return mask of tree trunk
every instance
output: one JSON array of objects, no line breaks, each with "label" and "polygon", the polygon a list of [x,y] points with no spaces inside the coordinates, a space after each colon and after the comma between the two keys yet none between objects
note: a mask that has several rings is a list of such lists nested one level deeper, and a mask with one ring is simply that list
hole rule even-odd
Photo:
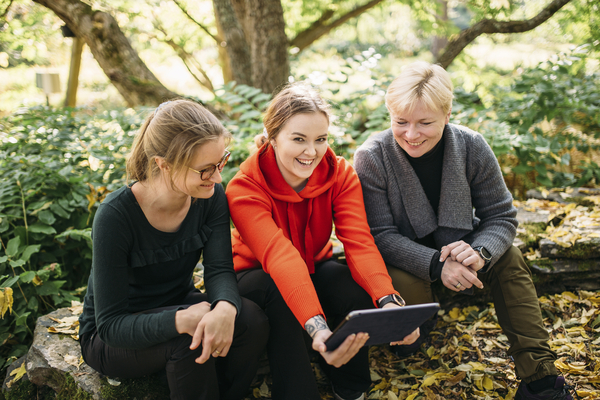
[{"label": "tree trunk", "polygon": [[254,33],[251,44],[252,74],[253,85],[266,93],[271,93],[278,87],[288,82],[290,73],[288,53],[288,41],[285,31],[285,24],[283,16],[283,10],[280,0],[249,0],[249,10],[248,17],[250,30]]},{"label": "tree trunk", "polygon": [[239,84],[244,84],[252,86],[252,64],[249,45],[242,26],[236,15],[234,9],[230,0],[213,0],[213,4],[216,18],[224,33],[225,48],[229,56],[232,78]]},{"label": "tree trunk", "polygon": [[501,33],[519,33],[528,31],[535,28],[547,20],[551,17],[566,4],[571,0],[554,0],[536,16],[528,20],[508,21],[501,21],[486,19],[479,21],[472,26],[464,30],[450,40],[444,51],[436,61],[444,68],[447,68],[464,48],[482,34]]},{"label": "tree trunk", "polygon": [[89,47],[95,59],[130,107],[141,105],[157,105],[164,101],[178,95],[163,86],[140,58],[120,29],[114,18],[108,13],[94,10],[86,3],[79,0],[33,0],[50,9],[74,32],[77,37],[82,38]]},{"label": "tree trunk", "polygon": [[[435,59],[439,56],[441,51],[447,46],[448,42],[448,38],[444,36],[440,36],[436,35],[433,39],[431,51]],[[448,4],[447,0],[437,0],[441,8],[441,14],[436,17],[444,24],[448,24]]]}]

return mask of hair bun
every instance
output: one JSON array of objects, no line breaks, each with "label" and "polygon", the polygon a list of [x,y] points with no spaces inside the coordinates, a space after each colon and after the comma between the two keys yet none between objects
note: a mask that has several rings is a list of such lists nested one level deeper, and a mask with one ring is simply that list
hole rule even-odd
[{"label": "hair bun", "polygon": [[268,140],[262,133],[255,136],[254,140],[257,147],[258,148],[262,147]]}]

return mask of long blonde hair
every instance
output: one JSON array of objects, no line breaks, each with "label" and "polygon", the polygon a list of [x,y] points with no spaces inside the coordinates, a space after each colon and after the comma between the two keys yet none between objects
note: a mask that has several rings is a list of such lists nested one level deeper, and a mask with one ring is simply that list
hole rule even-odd
[{"label": "long blonde hair", "polygon": [[160,104],[146,119],[140,129],[134,141],[132,149],[128,157],[126,166],[128,182],[135,181],[152,181],[159,173],[159,168],[155,160],[156,156],[163,158],[169,166],[171,186],[174,187],[173,179],[178,174],[187,169],[197,148],[210,141],[215,141],[223,137],[227,145],[231,139],[231,134],[227,131],[216,117],[201,105],[193,101],[185,99],[177,99]]}]

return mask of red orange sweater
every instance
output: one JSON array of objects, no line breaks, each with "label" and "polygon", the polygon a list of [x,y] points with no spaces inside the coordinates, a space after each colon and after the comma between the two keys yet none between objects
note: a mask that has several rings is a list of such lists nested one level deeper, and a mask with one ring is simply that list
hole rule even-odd
[{"label": "red orange sweater", "polygon": [[231,216],[236,228],[233,232],[233,250],[234,266],[237,271],[262,267],[273,279],[286,302],[302,326],[313,316],[324,314],[310,277],[315,263],[330,258],[332,254],[331,232],[334,223],[337,236],[344,246],[347,262],[354,280],[369,293],[375,303],[378,298],[395,292],[382,258],[371,236],[364,207],[361,185],[353,168],[345,159],[338,157],[329,149],[302,191],[297,193],[286,183],[278,168],[273,150],[269,145],[264,153],[256,153],[241,164],[240,170],[227,186],[226,190]]}]

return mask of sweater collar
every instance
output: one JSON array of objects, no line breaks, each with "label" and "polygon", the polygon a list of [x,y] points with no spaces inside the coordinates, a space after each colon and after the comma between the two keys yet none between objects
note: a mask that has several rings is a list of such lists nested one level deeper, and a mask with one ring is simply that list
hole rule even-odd
[{"label": "sweater collar", "polygon": [[338,168],[336,157],[332,149],[328,148],[324,156],[319,164],[313,172],[303,190],[297,193],[292,188],[284,179],[278,167],[272,146],[265,144],[259,150],[240,165],[241,171],[254,180],[275,199],[288,202],[300,202],[306,199],[315,198],[330,189],[334,183]]},{"label": "sweater collar", "polygon": [[397,165],[401,167],[392,169],[391,173],[395,175],[395,179],[399,184],[399,188],[407,215],[418,238],[422,238],[433,232],[439,227],[444,227],[456,229],[472,230],[473,210],[469,195],[469,201],[456,201],[456,199],[464,199],[466,193],[470,193],[470,188],[466,178],[465,164],[462,160],[455,133],[451,124],[447,124],[444,129],[442,140],[444,140],[444,153],[438,217],[431,206],[415,172],[401,147],[399,146],[390,130],[384,145],[389,149],[392,165]]}]

